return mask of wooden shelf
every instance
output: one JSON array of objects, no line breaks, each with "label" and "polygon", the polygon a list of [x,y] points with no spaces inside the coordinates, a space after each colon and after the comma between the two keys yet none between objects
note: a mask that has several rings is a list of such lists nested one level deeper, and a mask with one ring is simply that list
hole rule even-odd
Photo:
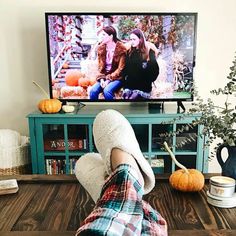
[{"label": "wooden shelf", "polygon": [[[163,162],[156,162],[158,166],[153,167],[154,172],[159,173],[172,173],[175,169],[175,165],[171,161],[168,153],[163,150],[162,145],[165,139],[159,136],[164,133],[177,131],[177,127],[181,127],[187,125],[200,116],[200,114],[189,116],[183,116],[183,118],[173,123],[174,119],[183,115],[174,113],[161,113],[158,111],[149,111],[148,106],[142,105],[122,105],[88,105],[72,113],[43,114],[39,112],[35,112],[28,115],[30,135],[31,144],[32,164],[33,174],[45,174],[49,168],[45,163],[47,159],[64,159],[67,167],[61,172],[69,174],[74,172],[69,164],[70,158],[78,158],[82,155],[89,152],[97,152],[93,141],[92,128],[94,119],[99,112],[108,108],[116,109],[124,115],[132,125],[141,149],[149,163],[153,163],[152,159],[163,159]],[[204,149],[205,143],[205,138],[199,135],[203,127],[199,125],[194,128],[179,135],[168,138],[168,143],[173,146],[173,151],[176,156],[188,158],[183,160],[188,163],[189,168],[195,168],[207,174],[208,149]],[[66,143],[64,149],[59,151],[54,149],[50,151],[44,147],[46,138],[50,136],[52,140],[56,140],[57,131],[60,142]],[[86,143],[81,149],[73,151],[69,146],[72,135],[74,139],[81,139]],[[191,143],[180,148],[175,145],[190,134],[196,137]],[[53,133],[56,137],[51,137]],[[160,165],[164,162],[164,166]]]}]

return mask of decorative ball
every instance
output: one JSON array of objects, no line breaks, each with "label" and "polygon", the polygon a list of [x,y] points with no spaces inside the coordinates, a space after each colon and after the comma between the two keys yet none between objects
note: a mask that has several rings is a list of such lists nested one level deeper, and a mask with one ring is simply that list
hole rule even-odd
[{"label": "decorative ball", "polygon": [[203,174],[199,171],[195,169],[188,169],[187,168],[188,172],[182,169],[180,169],[172,173],[169,179],[170,184],[174,189],[185,192],[193,192],[200,191],[204,186],[205,179],[204,178]]},{"label": "decorative ball", "polygon": [[67,113],[70,113],[74,111],[75,109],[75,107],[71,105],[63,105],[62,108],[63,111]]},{"label": "decorative ball", "polygon": [[60,102],[58,99],[44,99],[40,101],[38,105],[38,109],[43,113],[56,113],[60,111],[62,106],[61,100]]}]

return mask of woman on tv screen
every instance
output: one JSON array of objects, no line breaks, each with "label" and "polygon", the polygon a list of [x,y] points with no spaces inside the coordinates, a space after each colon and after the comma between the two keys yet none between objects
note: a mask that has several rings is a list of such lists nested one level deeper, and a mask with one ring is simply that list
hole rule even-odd
[{"label": "woman on tv screen", "polygon": [[98,61],[98,67],[99,73],[97,77],[97,81],[92,87],[90,91],[90,100],[98,100],[99,94],[103,91],[103,95],[106,100],[114,100],[114,93],[122,87],[122,80],[121,73],[125,66],[125,58],[126,48],[123,44],[117,37],[117,33],[114,27],[110,26],[103,27],[101,34],[101,41],[97,51]]},{"label": "woman on tv screen", "polygon": [[131,32],[130,37],[130,42],[131,46],[127,53],[125,64],[124,76],[125,78],[123,97],[125,99],[149,99],[151,95],[152,84],[156,79],[159,73],[159,67],[156,59],[154,50],[149,47],[145,39],[143,32],[139,29],[136,29]]}]

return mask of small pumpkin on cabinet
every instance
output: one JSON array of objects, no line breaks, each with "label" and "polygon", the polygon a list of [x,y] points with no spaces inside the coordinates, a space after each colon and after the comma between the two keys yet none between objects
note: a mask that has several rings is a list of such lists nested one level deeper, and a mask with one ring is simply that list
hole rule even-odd
[{"label": "small pumpkin on cabinet", "polygon": [[62,103],[57,99],[45,99],[41,100],[38,104],[38,108],[41,112],[46,113],[56,113],[60,111],[62,106]]},{"label": "small pumpkin on cabinet", "polygon": [[47,99],[42,99],[38,104],[38,109],[43,113],[56,113],[60,111],[62,106],[62,105],[61,101],[55,98],[50,99],[48,95],[44,89],[37,83],[34,80],[33,82],[40,90],[45,96],[46,94]]},{"label": "small pumpkin on cabinet", "polygon": [[204,186],[205,179],[204,178],[203,174],[199,171],[195,169],[188,169],[177,161],[173,153],[166,142],[164,142],[164,146],[165,148],[169,153],[172,159],[178,167],[182,168],[178,170],[173,172],[170,177],[169,180],[170,185],[175,189],[180,191],[187,192],[196,192],[201,190]]}]

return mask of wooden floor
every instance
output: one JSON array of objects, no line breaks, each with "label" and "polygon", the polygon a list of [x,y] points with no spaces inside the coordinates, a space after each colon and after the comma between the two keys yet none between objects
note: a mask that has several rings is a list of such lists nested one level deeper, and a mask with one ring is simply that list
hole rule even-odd
[{"label": "wooden floor", "polygon": [[[18,193],[9,195],[4,195],[0,196],[0,235],[3,236],[23,235],[32,236],[74,235],[76,230],[88,214],[92,211],[94,204],[84,189],[77,181],[74,176],[63,176],[25,175],[27,176],[17,176],[20,189]],[[206,192],[208,185],[206,184],[203,190],[198,193],[183,193],[175,191],[169,186],[166,176],[159,176],[156,183],[156,186],[151,193],[144,197],[154,208],[158,210],[168,223],[169,235],[181,236],[208,235],[236,235],[236,208],[225,209],[214,207],[208,204],[206,200]],[[1,179],[8,177],[0,177]]]}]

